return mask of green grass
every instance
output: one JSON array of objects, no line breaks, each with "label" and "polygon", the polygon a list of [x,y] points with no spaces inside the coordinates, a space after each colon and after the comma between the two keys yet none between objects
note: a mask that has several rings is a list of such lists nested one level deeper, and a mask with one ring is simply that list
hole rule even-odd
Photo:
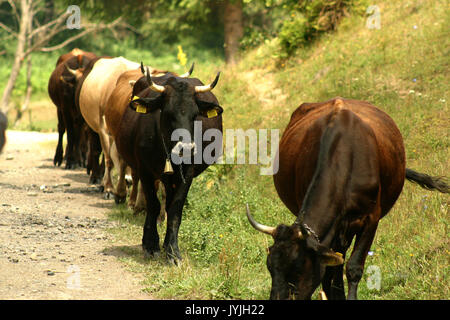
[{"label": "green grass", "polygon": [[[448,3],[444,1],[389,2],[379,1],[382,27],[379,31],[366,29],[364,18],[348,18],[336,33],[327,35],[304,50],[300,50],[288,60],[277,60],[277,40],[269,41],[263,46],[246,53],[240,65],[231,70],[219,65],[209,65],[198,73],[203,80],[217,68],[225,68],[215,92],[224,108],[224,128],[275,128],[284,129],[293,110],[303,102],[322,101],[338,96],[369,101],[389,113],[398,125],[404,137],[408,167],[434,175],[449,175],[449,161],[448,72],[449,24]],[[293,222],[294,218],[280,201],[274,189],[271,177],[259,175],[258,166],[236,165],[226,168],[209,169],[194,181],[184,210],[179,239],[183,261],[179,267],[167,265],[163,257],[144,262],[140,246],[143,220],[131,218],[131,213],[123,207],[115,209],[111,219],[118,219],[128,225],[127,233],[119,229],[113,231],[119,241],[126,241],[133,245],[122,260],[132,269],[145,275],[144,289],[157,298],[182,299],[268,299],[271,279],[265,265],[266,249],[272,242],[271,238],[254,231],[247,223],[244,204],[248,202],[256,219],[270,225]],[[370,286],[374,274],[366,272],[359,286],[359,299],[447,299],[449,295],[449,223],[448,196],[428,191],[406,182],[403,192],[393,209],[380,223],[372,248],[373,255],[367,257],[366,270],[379,270],[381,278],[379,291]],[[165,227],[160,227],[160,236],[164,237]]]}]

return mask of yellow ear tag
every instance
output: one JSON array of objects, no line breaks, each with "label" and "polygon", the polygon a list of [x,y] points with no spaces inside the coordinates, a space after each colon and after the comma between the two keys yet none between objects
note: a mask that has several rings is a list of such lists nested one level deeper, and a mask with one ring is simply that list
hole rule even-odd
[{"label": "yellow ear tag", "polygon": [[209,118],[216,117],[218,114],[216,109],[211,109],[207,111],[207,117]]},{"label": "yellow ear tag", "polygon": [[146,107],[141,105],[142,104],[137,104],[136,111],[136,112],[141,113],[147,113],[147,111]]},{"label": "yellow ear tag", "polygon": [[[141,113],[147,113],[147,111],[146,107],[141,105],[142,104],[136,103],[135,102],[136,108],[136,112]],[[137,96],[133,96],[131,100],[132,101],[139,99],[139,97]]]}]

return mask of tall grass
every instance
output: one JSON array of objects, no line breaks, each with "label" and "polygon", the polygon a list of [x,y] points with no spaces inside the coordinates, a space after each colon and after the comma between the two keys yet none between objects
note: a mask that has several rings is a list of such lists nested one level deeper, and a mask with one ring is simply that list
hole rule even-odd
[{"label": "tall grass", "polygon": [[[338,96],[369,101],[387,112],[395,120],[404,136],[408,167],[434,175],[448,175],[450,164],[448,160],[449,152],[448,79],[449,17],[446,1],[404,1],[398,2],[378,1],[381,11],[381,30],[367,29],[363,18],[354,17],[345,20],[338,32],[327,35],[306,49],[300,50],[288,60],[276,59],[277,41],[268,42],[263,46],[247,53],[239,67],[225,71],[215,91],[224,109],[224,128],[275,128],[284,129],[293,110],[303,102],[323,101]],[[247,202],[258,220],[270,225],[293,222],[294,218],[280,201],[274,189],[271,177],[260,176],[257,166],[236,165],[227,168],[217,165],[209,169],[194,181],[184,210],[179,239],[183,260],[179,267],[167,265],[162,258],[144,262],[140,248],[142,219],[131,218],[131,213],[124,207],[116,208],[111,218],[121,220],[130,231],[113,230],[118,241],[130,244],[133,248],[122,260],[134,270],[145,275],[144,289],[157,298],[184,299],[265,299],[269,297],[270,277],[265,265],[266,249],[272,243],[271,239],[254,231],[246,220],[244,207]],[[406,182],[402,195],[390,213],[382,220],[366,263],[366,272],[359,287],[359,298],[364,299],[447,299],[449,295],[449,223],[448,196],[426,191]],[[371,285],[376,272],[380,277],[380,287]],[[163,226],[159,234],[166,232]]]}]

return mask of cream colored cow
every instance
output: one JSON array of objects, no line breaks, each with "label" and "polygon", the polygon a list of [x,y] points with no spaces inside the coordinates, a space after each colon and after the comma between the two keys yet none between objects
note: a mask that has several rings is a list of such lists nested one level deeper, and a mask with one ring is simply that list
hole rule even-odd
[{"label": "cream colored cow", "polygon": [[121,57],[116,58],[103,58],[98,60],[94,65],[92,69],[85,79],[80,90],[79,103],[81,113],[87,123],[95,132],[99,134],[103,152],[105,159],[105,171],[102,183],[104,190],[106,199],[110,199],[114,193],[114,189],[111,177],[111,171],[114,165],[110,153],[110,147],[112,143],[112,137],[109,132],[104,116],[109,98],[116,85],[117,80],[122,73],[129,70],[138,69],[141,65]]}]

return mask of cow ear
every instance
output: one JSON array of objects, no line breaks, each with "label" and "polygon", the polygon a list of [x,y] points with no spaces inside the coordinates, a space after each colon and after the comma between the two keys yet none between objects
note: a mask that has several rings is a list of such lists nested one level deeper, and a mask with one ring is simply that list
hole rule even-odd
[{"label": "cow ear", "polygon": [[223,108],[217,104],[216,103],[208,102],[200,100],[196,100],[197,104],[199,108],[201,114],[206,117],[211,118],[216,117],[223,113]]},{"label": "cow ear", "polygon": [[340,265],[344,263],[343,257],[341,253],[335,252],[318,242],[314,237],[310,236],[306,240],[306,244],[307,248],[314,250],[318,257],[321,264],[328,266],[335,266]]},{"label": "cow ear", "polygon": [[75,77],[71,75],[69,76],[64,75],[60,76],[61,83],[62,81],[63,83],[72,87],[75,85]]},{"label": "cow ear", "polygon": [[130,108],[139,113],[141,113],[146,114],[154,111],[159,108],[161,108],[162,102],[162,95],[159,95],[155,97],[150,97],[140,98],[136,96],[131,99],[130,104],[129,103]]},{"label": "cow ear", "polygon": [[319,257],[321,264],[328,266],[335,266],[340,265],[344,263],[344,260],[342,254],[338,252],[333,252],[332,250],[328,249],[328,251],[319,253]]}]

